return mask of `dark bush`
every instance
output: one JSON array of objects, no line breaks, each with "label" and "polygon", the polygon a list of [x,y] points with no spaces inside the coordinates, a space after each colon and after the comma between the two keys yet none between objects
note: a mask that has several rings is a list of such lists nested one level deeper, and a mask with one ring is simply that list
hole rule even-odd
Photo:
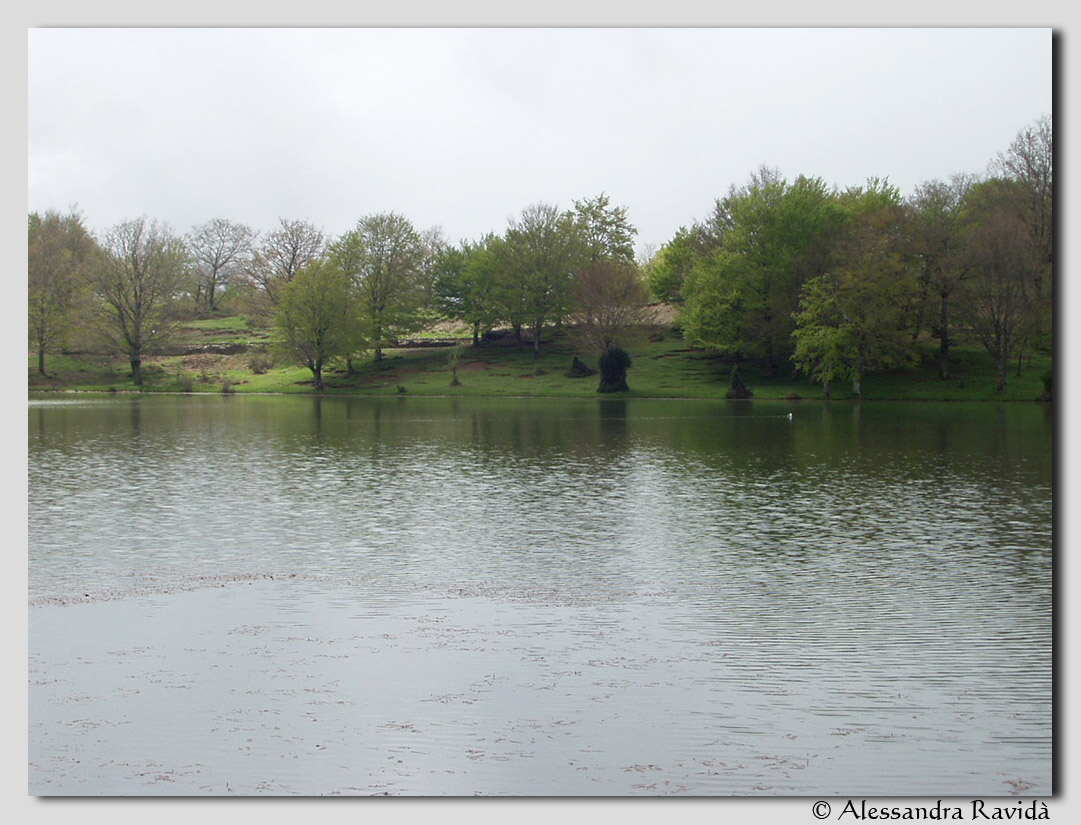
[{"label": "dark bush", "polygon": [[602,393],[617,392],[624,392],[629,390],[626,379],[626,373],[632,363],[629,354],[624,350],[618,347],[604,351],[599,360],[601,378],[598,392]]},{"label": "dark bush", "polygon": [[575,378],[581,378],[591,376],[597,372],[589,367],[576,356],[572,360],[571,368],[565,373],[566,377]]},{"label": "dark bush", "polygon": [[731,376],[730,387],[724,396],[729,399],[745,399],[753,397],[753,393],[744,383],[741,376],[738,364],[733,367]]}]

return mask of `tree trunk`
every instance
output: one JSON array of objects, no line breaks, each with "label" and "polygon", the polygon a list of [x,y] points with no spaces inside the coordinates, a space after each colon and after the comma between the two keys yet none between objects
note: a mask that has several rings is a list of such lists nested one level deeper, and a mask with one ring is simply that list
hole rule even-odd
[{"label": "tree trunk", "polygon": [[766,343],[767,377],[771,378],[775,377],[777,370],[777,365],[774,350],[772,337],[768,337]]},{"label": "tree trunk", "polygon": [[517,348],[519,352],[523,349],[522,328],[520,324],[514,326]]},{"label": "tree trunk", "polygon": [[473,325],[472,342],[474,347],[478,347],[480,344],[480,338],[479,331],[480,321],[474,321]]},{"label": "tree trunk", "polygon": [[1008,370],[1008,355],[1004,353],[997,358],[997,364],[998,382],[996,392],[1000,393],[1004,393],[1006,386],[1006,378]]},{"label": "tree trunk", "polygon": [[314,387],[316,391],[323,391],[322,368],[321,362],[310,367],[313,373]]},{"label": "tree trunk", "polygon": [[532,344],[534,357],[540,357],[540,341],[541,327],[539,324],[533,326],[533,340]]},{"label": "tree trunk", "polygon": [[949,378],[950,374],[949,363],[949,353],[951,342],[949,328],[949,313],[948,296],[942,294],[941,302],[939,330],[940,344],[940,356],[939,360],[940,378],[944,380]]},{"label": "tree trunk", "polygon": [[44,345],[39,345],[38,350],[38,371],[42,376],[46,376],[45,363],[45,349]]},{"label": "tree trunk", "polygon": [[134,356],[129,359],[133,381],[136,386],[142,386],[143,381],[141,357],[137,356]]}]

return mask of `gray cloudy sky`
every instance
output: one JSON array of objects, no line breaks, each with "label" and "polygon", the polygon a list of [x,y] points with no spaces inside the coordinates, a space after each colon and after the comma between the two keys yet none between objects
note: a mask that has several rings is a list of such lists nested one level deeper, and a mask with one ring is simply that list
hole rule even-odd
[{"label": "gray cloudy sky", "polygon": [[451,241],[504,231],[509,218],[538,200],[569,208],[574,200],[606,192],[639,229],[639,246],[661,243],[712,209],[713,201],[764,164],[791,178],[803,173],[842,187],[886,177],[906,194],[924,180],[962,172],[980,173],[1023,127],[1052,110],[1051,29],[131,29],[30,29],[28,33],[28,210],[79,208],[95,231],[143,214],[167,221],[179,232],[217,216],[269,230],[279,217],[308,220],[337,235],[371,212],[398,211],[421,229],[439,225]]}]

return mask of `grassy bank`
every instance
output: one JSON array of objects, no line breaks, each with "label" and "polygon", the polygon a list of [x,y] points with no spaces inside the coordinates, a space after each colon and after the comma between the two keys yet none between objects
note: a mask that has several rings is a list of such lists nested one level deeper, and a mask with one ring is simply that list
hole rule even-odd
[{"label": "grassy bank", "polygon": [[[511,341],[494,341],[472,348],[465,330],[442,330],[442,336],[459,335],[464,339],[456,351],[450,347],[419,347],[387,350],[382,362],[358,361],[352,374],[342,365],[325,372],[326,394],[417,395],[450,395],[595,397],[598,377],[573,378],[566,375],[576,355],[595,370],[597,358],[575,349],[569,336],[554,334],[542,343],[542,354],[535,358],[530,349],[519,351]],[[307,368],[274,363],[266,330],[252,329],[241,317],[188,322],[180,328],[176,345],[186,353],[149,358],[144,363],[144,392],[313,393],[312,376]],[[949,380],[938,379],[934,347],[927,346],[920,366],[892,373],[870,375],[863,381],[863,399],[930,400],[1033,401],[1044,391],[1041,377],[1051,369],[1050,355],[1034,352],[1012,365],[1005,394],[995,393],[996,379],[993,363],[981,349],[957,347],[952,358],[954,374]],[[628,374],[629,397],[668,398],[723,398],[729,386],[731,362],[715,354],[690,347],[675,330],[658,328],[629,348],[634,363]],[[28,391],[137,392],[125,360],[96,355],[58,355],[47,357],[45,378],[36,371],[36,357],[28,360]],[[744,381],[758,399],[822,398],[821,387],[787,375],[770,379],[759,365],[749,363],[740,368]],[[832,388],[832,399],[851,398],[851,386],[839,381]]]}]

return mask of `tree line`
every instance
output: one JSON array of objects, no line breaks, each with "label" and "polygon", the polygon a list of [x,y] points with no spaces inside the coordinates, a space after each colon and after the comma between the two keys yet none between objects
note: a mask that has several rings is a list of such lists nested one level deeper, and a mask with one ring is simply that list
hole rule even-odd
[{"label": "tree line", "polygon": [[993,161],[986,177],[962,174],[921,184],[907,200],[886,181],[872,180],[863,186],[837,190],[818,178],[799,177],[790,182],[770,168],[759,169],[743,187],[732,187],[707,218],[679,231],[645,267],[653,294],[664,300],[682,303],[684,332],[692,342],[730,354],[736,365],[744,358],[762,359],[770,375],[787,365],[821,383],[826,394],[835,380],[849,380],[856,396],[867,373],[908,365],[917,358],[917,343],[925,334],[937,341],[939,376],[949,378],[951,349],[960,338],[977,341],[996,363],[999,392],[1005,388],[1010,358],[1028,347],[1050,348],[1052,332],[1053,196],[1052,123],[1046,116],[1019,133],[1010,146]]},{"label": "tree line", "polygon": [[210,220],[182,236],[147,216],[123,222],[94,237],[76,210],[28,215],[28,334],[39,372],[45,375],[45,356],[94,331],[95,341],[129,360],[134,384],[142,385],[142,359],[159,351],[179,318],[219,311],[224,302],[274,327],[281,354],[310,369],[317,390],[330,363],[353,367],[360,357],[383,358],[385,348],[443,318],[466,323],[476,347],[498,328],[508,330],[516,345],[539,353],[544,329],[571,323],[601,363],[601,390],[626,390],[627,334],[646,320],[651,299],[679,306],[679,324],[690,343],[726,354],[737,368],[745,359],[760,359],[770,374],[791,369],[819,382],[827,395],[834,380],[851,380],[855,395],[865,374],[912,363],[922,337],[937,339],[940,375],[950,376],[950,349],[965,336],[982,345],[998,366],[999,390],[1005,388],[1009,359],[1027,347],[1050,347],[1053,243],[1051,120],[1046,116],[1022,131],[982,179],[968,174],[925,182],[907,199],[885,180],[843,190],[802,175],[791,182],[766,167],[716,201],[709,217],[684,228],[645,261],[634,259],[635,226],[605,194],[575,202],[571,210],[540,202],[523,209],[502,233],[452,244],[438,229],[418,230],[403,214],[377,213],[360,218],[353,229],[333,239],[309,222],[283,219],[266,235],[227,219]]}]

